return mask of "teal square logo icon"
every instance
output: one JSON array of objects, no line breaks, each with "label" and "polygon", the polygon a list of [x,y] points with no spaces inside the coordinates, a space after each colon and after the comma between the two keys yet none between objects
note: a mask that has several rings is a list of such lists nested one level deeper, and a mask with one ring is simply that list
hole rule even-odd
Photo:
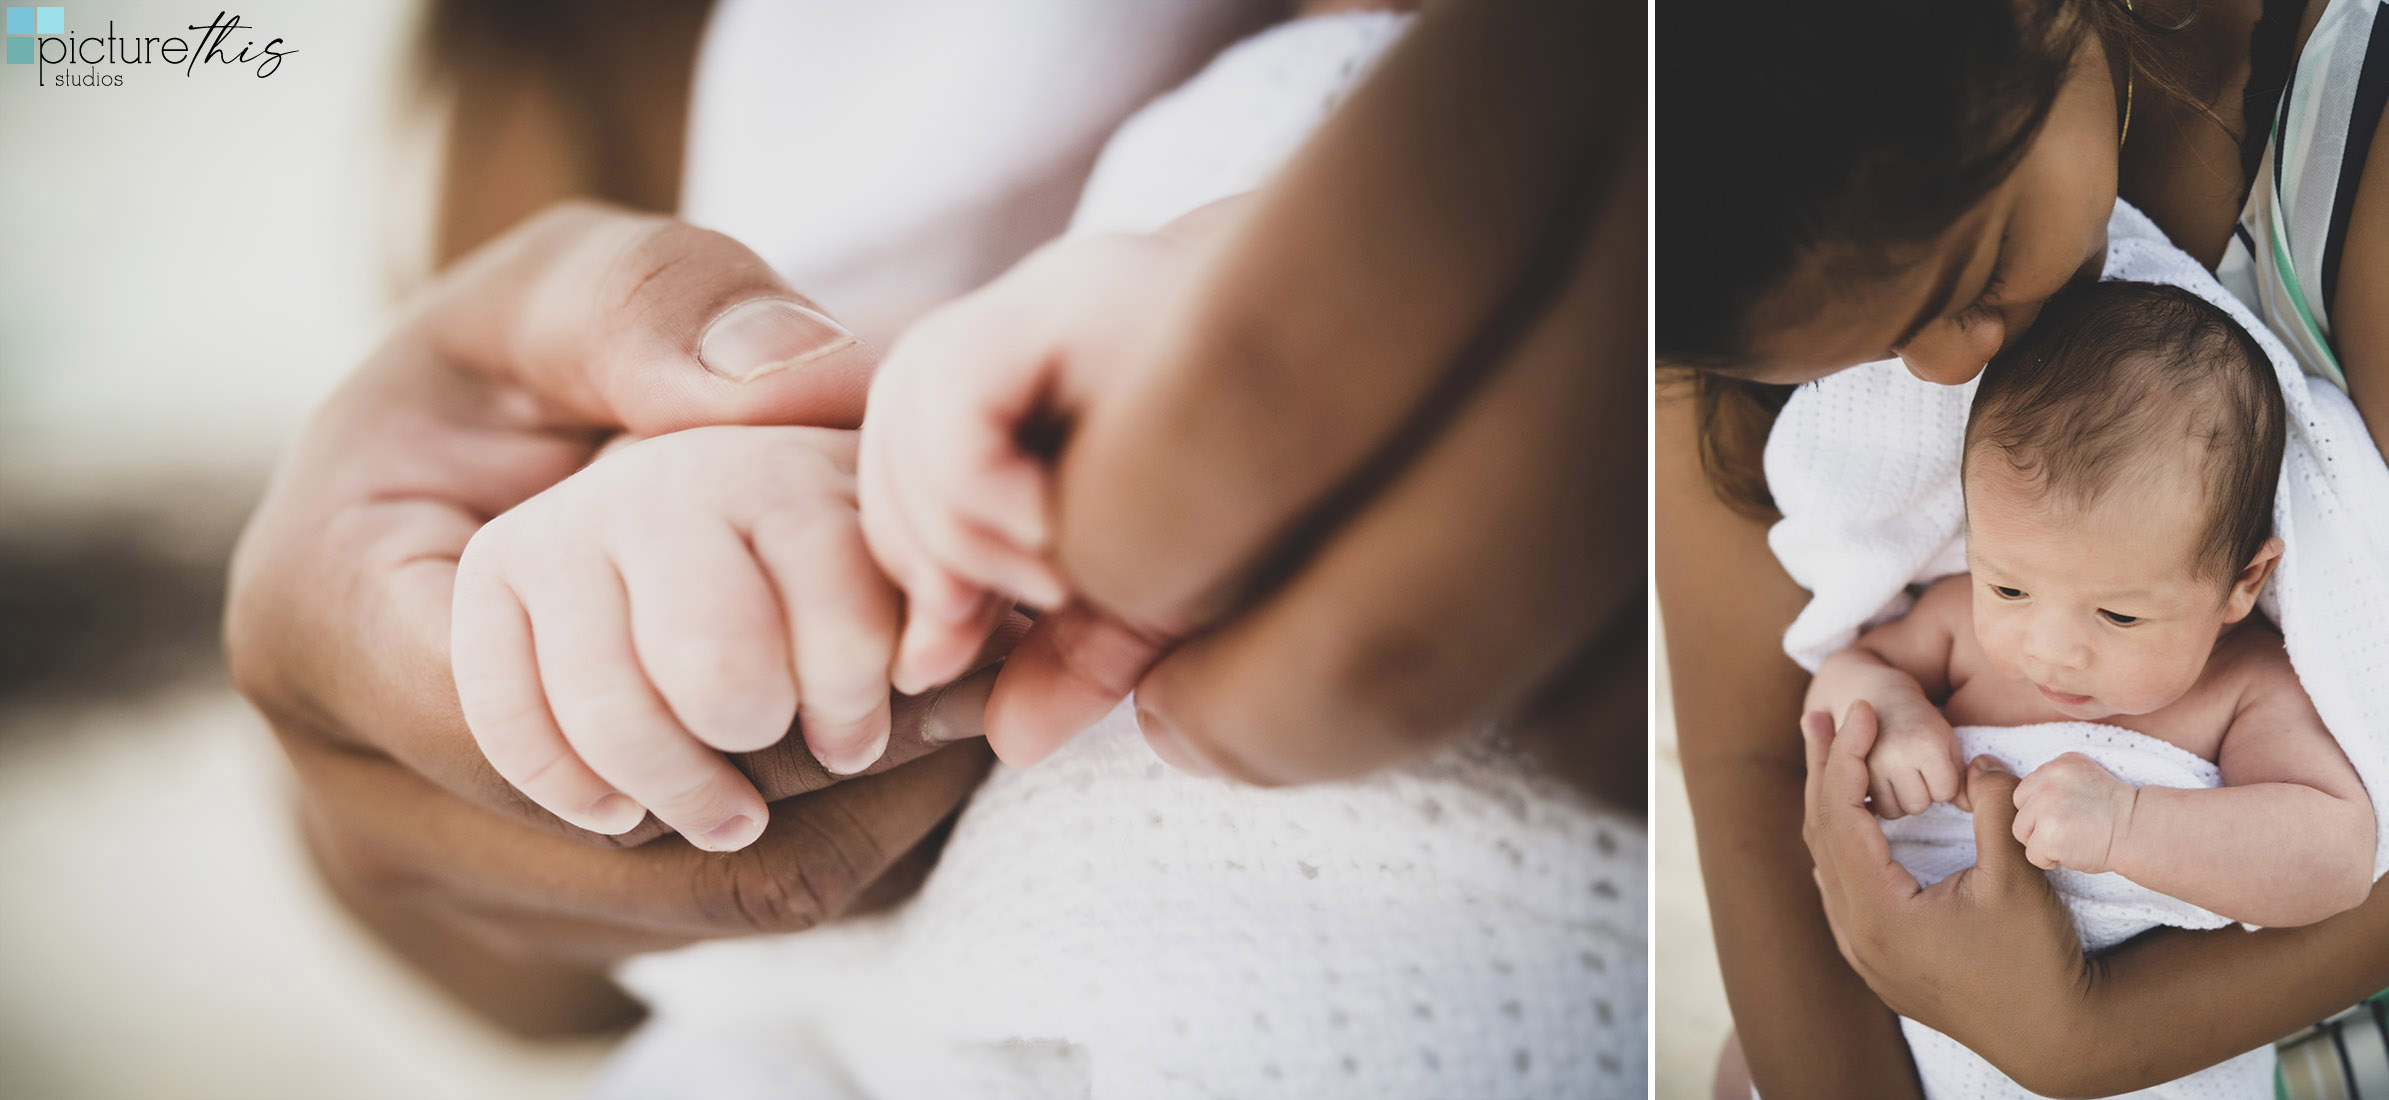
[{"label": "teal square logo icon", "polygon": [[60,35],[65,33],[64,7],[12,7],[6,9],[7,34],[12,35]]},{"label": "teal square logo icon", "polygon": [[35,35],[61,35],[65,33],[64,7],[25,7],[11,6],[5,8],[7,39],[6,63],[11,65],[36,64],[38,60],[38,41]]}]

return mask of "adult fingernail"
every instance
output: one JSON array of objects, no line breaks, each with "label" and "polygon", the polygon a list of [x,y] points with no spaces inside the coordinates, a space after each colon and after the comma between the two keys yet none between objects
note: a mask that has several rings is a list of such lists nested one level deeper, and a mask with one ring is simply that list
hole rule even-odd
[{"label": "adult fingernail", "polygon": [[735,381],[745,381],[808,361],[859,342],[856,336],[823,313],[785,299],[757,299],[725,310],[708,328],[698,343],[698,359],[709,371]]},{"label": "adult fingernail", "polygon": [[1140,706],[1136,710],[1137,722],[1154,753],[1173,768],[1188,775],[1205,778],[1215,778],[1221,774],[1220,770],[1193,748],[1167,721],[1150,709]]},{"label": "adult fingernail", "polygon": [[884,728],[874,739],[817,757],[819,763],[832,774],[848,776],[862,772],[877,762],[884,753],[888,740],[888,734]]},{"label": "adult fingernail", "polygon": [[727,852],[739,850],[753,842],[762,830],[761,824],[741,814],[731,818],[705,833],[701,846],[715,852]]},{"label": "adult fingernail", "polygon": [[945,686],[934,695],[922,720],[920,739],[927,743],[945,743],[984,737],[984,712],[999,670],[991,668]]},{"label": "adult fingernail", "polygon": [[645,809],[625,795],[616,793],[604,796],[586,811],[592,830],[607,835],[617,835],[632,830],[645,818]]}]

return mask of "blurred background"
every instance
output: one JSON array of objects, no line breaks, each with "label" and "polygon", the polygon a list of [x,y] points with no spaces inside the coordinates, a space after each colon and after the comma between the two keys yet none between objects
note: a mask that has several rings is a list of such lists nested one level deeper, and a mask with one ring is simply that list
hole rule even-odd
[{"label": "blurred background", "polygon": [[1672,696],[1658,618],[1654,614],[1650,716],[1652,787],[1649,828],[1652,839],[1654,1084],[1657,1100],[1698,1100],[1712,1096],[1713,1075],[1722,1045],[1733,1028],[1715,948],[1672,710]]},{"label": "blurred background", "polygon": [[[0,1096],[549,1096],[575,1093],[604,1054],[603,1043],[532,1046],[511,1041],[459,1014],[349,923],[317,885],[289,828],[284,766],[270,735],[226,683],[216,638],[226,558],[276,453],[305,414],[372,347],[398,298],[427,270],[441,135],[414,73],[424,5],[413,0],[267,0],[237,6],[241,22],[297,51],[265,80],[248,67],[101,66],[125,76],[120,87],[36,87],[34,67],[0,65],[0,891]],[[234,9],[169,0],[66,0],[68,33],[166,36]]]}]

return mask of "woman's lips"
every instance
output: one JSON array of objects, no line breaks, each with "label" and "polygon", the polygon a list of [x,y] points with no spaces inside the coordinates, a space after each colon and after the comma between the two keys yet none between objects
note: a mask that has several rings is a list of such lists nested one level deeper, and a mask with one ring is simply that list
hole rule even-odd
[{"label": "woman's lips", "polygon": [[2061,692],[2036,684],[2036,688],[2047,698],[2051,701],[2062,706],[2080,706],[2091,701],[2093,697],[2088,695],[2079,695]]}]

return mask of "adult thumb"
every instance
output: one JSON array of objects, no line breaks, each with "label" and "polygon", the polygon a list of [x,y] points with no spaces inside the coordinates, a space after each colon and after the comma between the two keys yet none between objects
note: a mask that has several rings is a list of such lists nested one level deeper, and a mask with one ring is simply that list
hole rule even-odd
[{"label": "adult thumb", "polygon": [[719,423],[784,423],[847,428],[859,425],[876,353],[818,306],[793,290],[753,251],[722,234],[671,219],[587,203],[566,203],[550,209],[478,251],[442,281],[422,317],[437,351],[494,380],[523,387],[566,422],[654,434]]},{"label": "adult thumb", "polygon": [[1987,757],[1978,757],[1970,764],[1965,779],[1965,794],[1970,804],[1975,834],[1977,870],[1996,877],[2021,871],[2039,872],[2027,860],[2024,846],[2012,835],[2017,812],[2015,792],[2020,780]]}]

